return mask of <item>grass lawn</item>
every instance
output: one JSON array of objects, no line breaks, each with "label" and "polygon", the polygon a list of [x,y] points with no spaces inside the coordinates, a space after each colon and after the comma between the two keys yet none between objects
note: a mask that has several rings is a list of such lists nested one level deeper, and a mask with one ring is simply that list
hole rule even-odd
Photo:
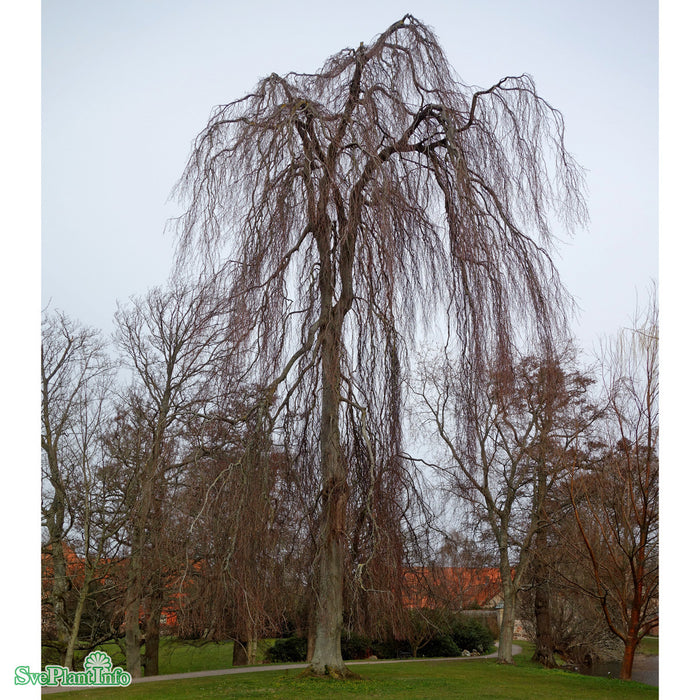
[{"label": "grass lawn", "polygon": [[[231,668],[233,649],[233,641],[219,643],[194,641],[190,642],[173,638],[163,638],[160,643],[159,658],[159,671],[162,675]],[[124,655],[118,645],[114,643],[101,645],[99,648],[107,653],[112,660],[114,667],[126,668]],[[265,639],[258,642],[256,662],[262,664],[267,650],[274,642],[274,639]],[[50,662],[62,664],[58,659]]]},{"label": "grass lawn", "polygon": [[659,655],[659,637],[644,637],[640,642],[637,648],[637,653],[648,655],[657,656]]},{"label": "grass lawn", "polygon": [[387,664],[365,664],[352,667],[363,679],[350,681],[334,681],[299,678],[300,671],[270,671],[214,677],[152,682],[136,684],[124,689],[97,689],[61,693],[56,699],[93,698],[100,700],[144,699],[153,700],[178,699],[247,698],[274,697],[286,700],[324,698],[381,698],[392,699],[415,698],[426,699],[463,698],[515,700],[619,700],[637,698],[658,698],[658,688],[636,683],[584,676],[557,670],[547,671],[529,661],[532,652],[525,648],[514,666],[500,666],[493,660],[418,661]]}]

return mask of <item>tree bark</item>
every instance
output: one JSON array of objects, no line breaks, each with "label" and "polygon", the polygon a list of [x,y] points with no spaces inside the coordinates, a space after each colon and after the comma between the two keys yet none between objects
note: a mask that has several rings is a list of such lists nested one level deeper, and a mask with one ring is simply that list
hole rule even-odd
[{"label": "tree bark", "polygon": [[513,664],[512,654],[515,620],[515,602],[516,590],[512,580],[507,551],[501,551],[501,559],[500,570],[502,583],[503,603],[503,614],[500,627],[499,635],[498,662],[504,664]]},{"label": "tree bark", "polygon": [[51,547],[51,557],[53,568],[53,574],[52,597],[58,644],[60,652],[65,655],[66,650],[70,636],[70,631],[67,622],[67,608],[66,601],[69,585],[66,561],[63,550],[62,542],[55,538]]},{"label": "tree bark", "polygon": [[315,675],[347,676],[347,668],[342,660],[341,641],[343,614],[343,585],[346,507],[348,496],[347,472],[341,447],[339,425],[340,401],[340,324],[336,319],[330,319],[322,349],[322,409],[320,439],[321,465],[323,484],[317,606],[316,639],[310,668]]},{"label": "tree bark", "polygon": [[622,663],[620,673],[620,680],[630,680],[632,672],[636,648],[639,640],[635,637],[628,637],[625,641],[625,645]]},{"label": "tree bark", "polygon": [[232,663],[233,666],[242,666],[247,664],[247,653],[246,644],[244,640],[237,638],[233,642]]},{"label": "tree bark", "polygon": [[127,671],[131,674],[132,678],[142,677],[142,668],[140,648],[141,644],[140,616],[142,572],[142,553],[143,539],[140,533],[140,529],[137,524],[133,537],[132,550],[128,565],[127,582],[125,596],[125,651]]},{"label": "tree bark", "polygon": [[246,656],[246,663],[251,666],[255,663],[257,654],[258,638],[257,633],[253,624],[249,622],[247,626]]},{"label": "tree bark", "polygon": [[536,634],[535,639],[536,648],[532,660],[542,665],[546,668],[553,668],[557,666],[554,656],[554,645],[553,640],[550,607],[550,588],[545,564],[542,559],[547,546],[547,537],[543,530],[545,526],[544,522],[540,519],[540,525],[533,538],[533,545],[535,552],[533,576],[533,581],[535,593],[534,600],[534,610]]},{"label": "tree bark", "polygon": [[160,621],[162,611],[163,601],[163,595],[160,581],[158,581],[150,598],[148,615],[146,620],[145,639],[144,662],[144,676],[150,676],[158,675],[159,669]]},{"label": "tree bark", "polygon": [[64,666],[74,671],[74,653],[78,638],[80,625],[87,598],[89,594],[89,588],[93,575],[93,569],[86,569],[83,586],[80,592],[76,608],[73,619],[72,629],[67,644],[64,662]]},{"label": "tree bark", "polygon": [[307,656],[306,661],[310,663],[314,657],[316,640],[317,628],[315,621],[315,616],[310,612],[309,619],[309,625],[307,635]]},{"label": "tree bark", "polygon": [[554,656],[549,598],[549,585],[545,580],[539,579],[535,584],[535,596],[534,607],[536,631],[536,637],[535,641],[536,647],[532,660],[542,665],[546,668],[555,668],[557,665]]},{"label": "tree bark", "polygon": [[635,587],[635,594],[632,603],[627,631],[624,641],[625,645],[622,663],[620,673],[620,680],[630,680],[633,666],[636,649],[639,642],[642,597],[641,594],[641,583]]}]

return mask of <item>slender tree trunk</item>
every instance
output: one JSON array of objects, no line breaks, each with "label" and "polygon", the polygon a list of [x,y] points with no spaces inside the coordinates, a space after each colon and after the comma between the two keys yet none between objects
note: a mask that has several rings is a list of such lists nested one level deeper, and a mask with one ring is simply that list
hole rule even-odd
[{"label": "slender tree trunk", "polygon": [[79,630],[82,616],[89,593],[89,582],[92,582],[93,571],[86,571],[84,583],[79,595],[73,621],[71,632],[68,640],[65,654],[64,665],[71,670],[74,670],[74,654],[79,634]]},{"label": "slender tree trunk", "polygon": [[[53,579],[51,593],[51,600],[54,614],[56,629],[56,637],[60,654],[64,657],[70,636],[70,630],[68,625],[67,596],[70,586],[67,570],[66,558],[63,546],[64,528],[66,505],[66,497],[60,472],[56,448],[51,441],[47,439],[48,443],[45,447],[54,493],[47,520],[47,524],[50,546],[50,558],[53,571]],[[48,414],[48,400],[44,399],[44,423],[46,427],[50,425]]]},{"label": "slender tree trunk", "polygon": [[641,582],[636,588],[635,593],[630,612],[630,616],[626,636],[624,640],[625,645],[622,663],[620,673],[620,680],[630,680],[633,666],[636,649],[639,641],[639,632],[641,613]]},{"label": "slender tree trunk", "polygon": [[69,587],[66,562],[61,541],[55,539],[51,548],[51,557],[53,568],[53,574],[52,597],[57,637],[60,652],[64,657],[70,636],[70,630],[67,623],[67,607],[66,600]]},{"label": "slender tree trunk", "polygon": [[625,645],[622,663],[620,673],[620,680],[630,680],[633,666],[636,649],[638,642],[637,638],[629,636],[625,641]]},{"label": "slender tree trunk", "polygon": [[256,632],[255,627],[250,621],[247,625],[246,657],[246,663],[250,665],[254,664],[256,660],[258,641],[257,630]]},{"label": "slender tree trunk", "polygon": [[516,590],[512,581],[509,561],[508,559],[507,550],[501,550],[500,556],[501,560],[500,569],[502,583],[503,601],[503,614],[501,622],[499,635],[498,662],[505,664],[513,664],[512,654],[515,620],[515,604]]},{"label": "slender tree trunk", "polygon": [[314,614],[315,610],[312,606],[309,615],[308,629],[307,636],[307,656],[306,661],[310,663],[312,661],[315,651],[317,627],[315,620],[316,619]]}]

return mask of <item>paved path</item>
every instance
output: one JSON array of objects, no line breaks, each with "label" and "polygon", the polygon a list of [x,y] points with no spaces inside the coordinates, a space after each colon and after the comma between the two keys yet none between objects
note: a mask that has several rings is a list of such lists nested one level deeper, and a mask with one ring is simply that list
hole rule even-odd
[{"label": "paved path", "polygon": [[[132,680],[132,684],[184,679],[268,671],[277,671],[297,669],[301,670],[308,667],[308,663],[294,663],[292,664],[271,664],[256,666],[245,666],[223,669],[144,677]],[[349,661],[345,663],[349,666],[375,664],[384,664],[417,662],[429,660],[422,658],[375,660]],[[436,660],[447,661],[467,661],[486,658],[497,658],[497,652],[488,655],[465,657],[445,657]],[[72,690],[85,689],[86,685],[81,687],[50,687],[42,688],[42,695],[65,692]],[[513,655],[519,654],[522,650],[520,646],[513,644]]]}]

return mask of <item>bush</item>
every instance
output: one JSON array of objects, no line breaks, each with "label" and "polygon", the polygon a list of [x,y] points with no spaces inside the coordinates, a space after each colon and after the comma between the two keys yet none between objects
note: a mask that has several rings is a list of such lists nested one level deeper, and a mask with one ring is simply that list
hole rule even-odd
[{"label": "bush", "polygon": [[362,635],[357,634],[353,632],[348,631],[343,633],[341,640],[341,650],[343,659],[364,659],[370,656],[372,652],[372,643],[370,639]]},{"label": "bush", "polygon": [[390,659],[399,658],[405,655],[412,655],[410,644],[405,640],[387,639],[385,640],[373,640],[371,647],[372,652],[380,659]]},{"label": "bush", "polygon": [[482,654],[488,652],[493,646],[494,638],[490,630],[476,620],[459,620],[452,623],[451,638],[459,649],[471,651],[475,650]]},{"label": "bush", "polygon": [[447,635],[439,635],[428,642],[419,650],[418,655],[422,657],[449,657],[460,656],[462,651],[455,642],[451,636]]},{"label": "bush", "polygon": [[277,639],[273,645],[268,649],[267,654],[268,659],[273,662],[302,662],[306,660],[307,652],[307,639],[296,636],[286,638]]}]

